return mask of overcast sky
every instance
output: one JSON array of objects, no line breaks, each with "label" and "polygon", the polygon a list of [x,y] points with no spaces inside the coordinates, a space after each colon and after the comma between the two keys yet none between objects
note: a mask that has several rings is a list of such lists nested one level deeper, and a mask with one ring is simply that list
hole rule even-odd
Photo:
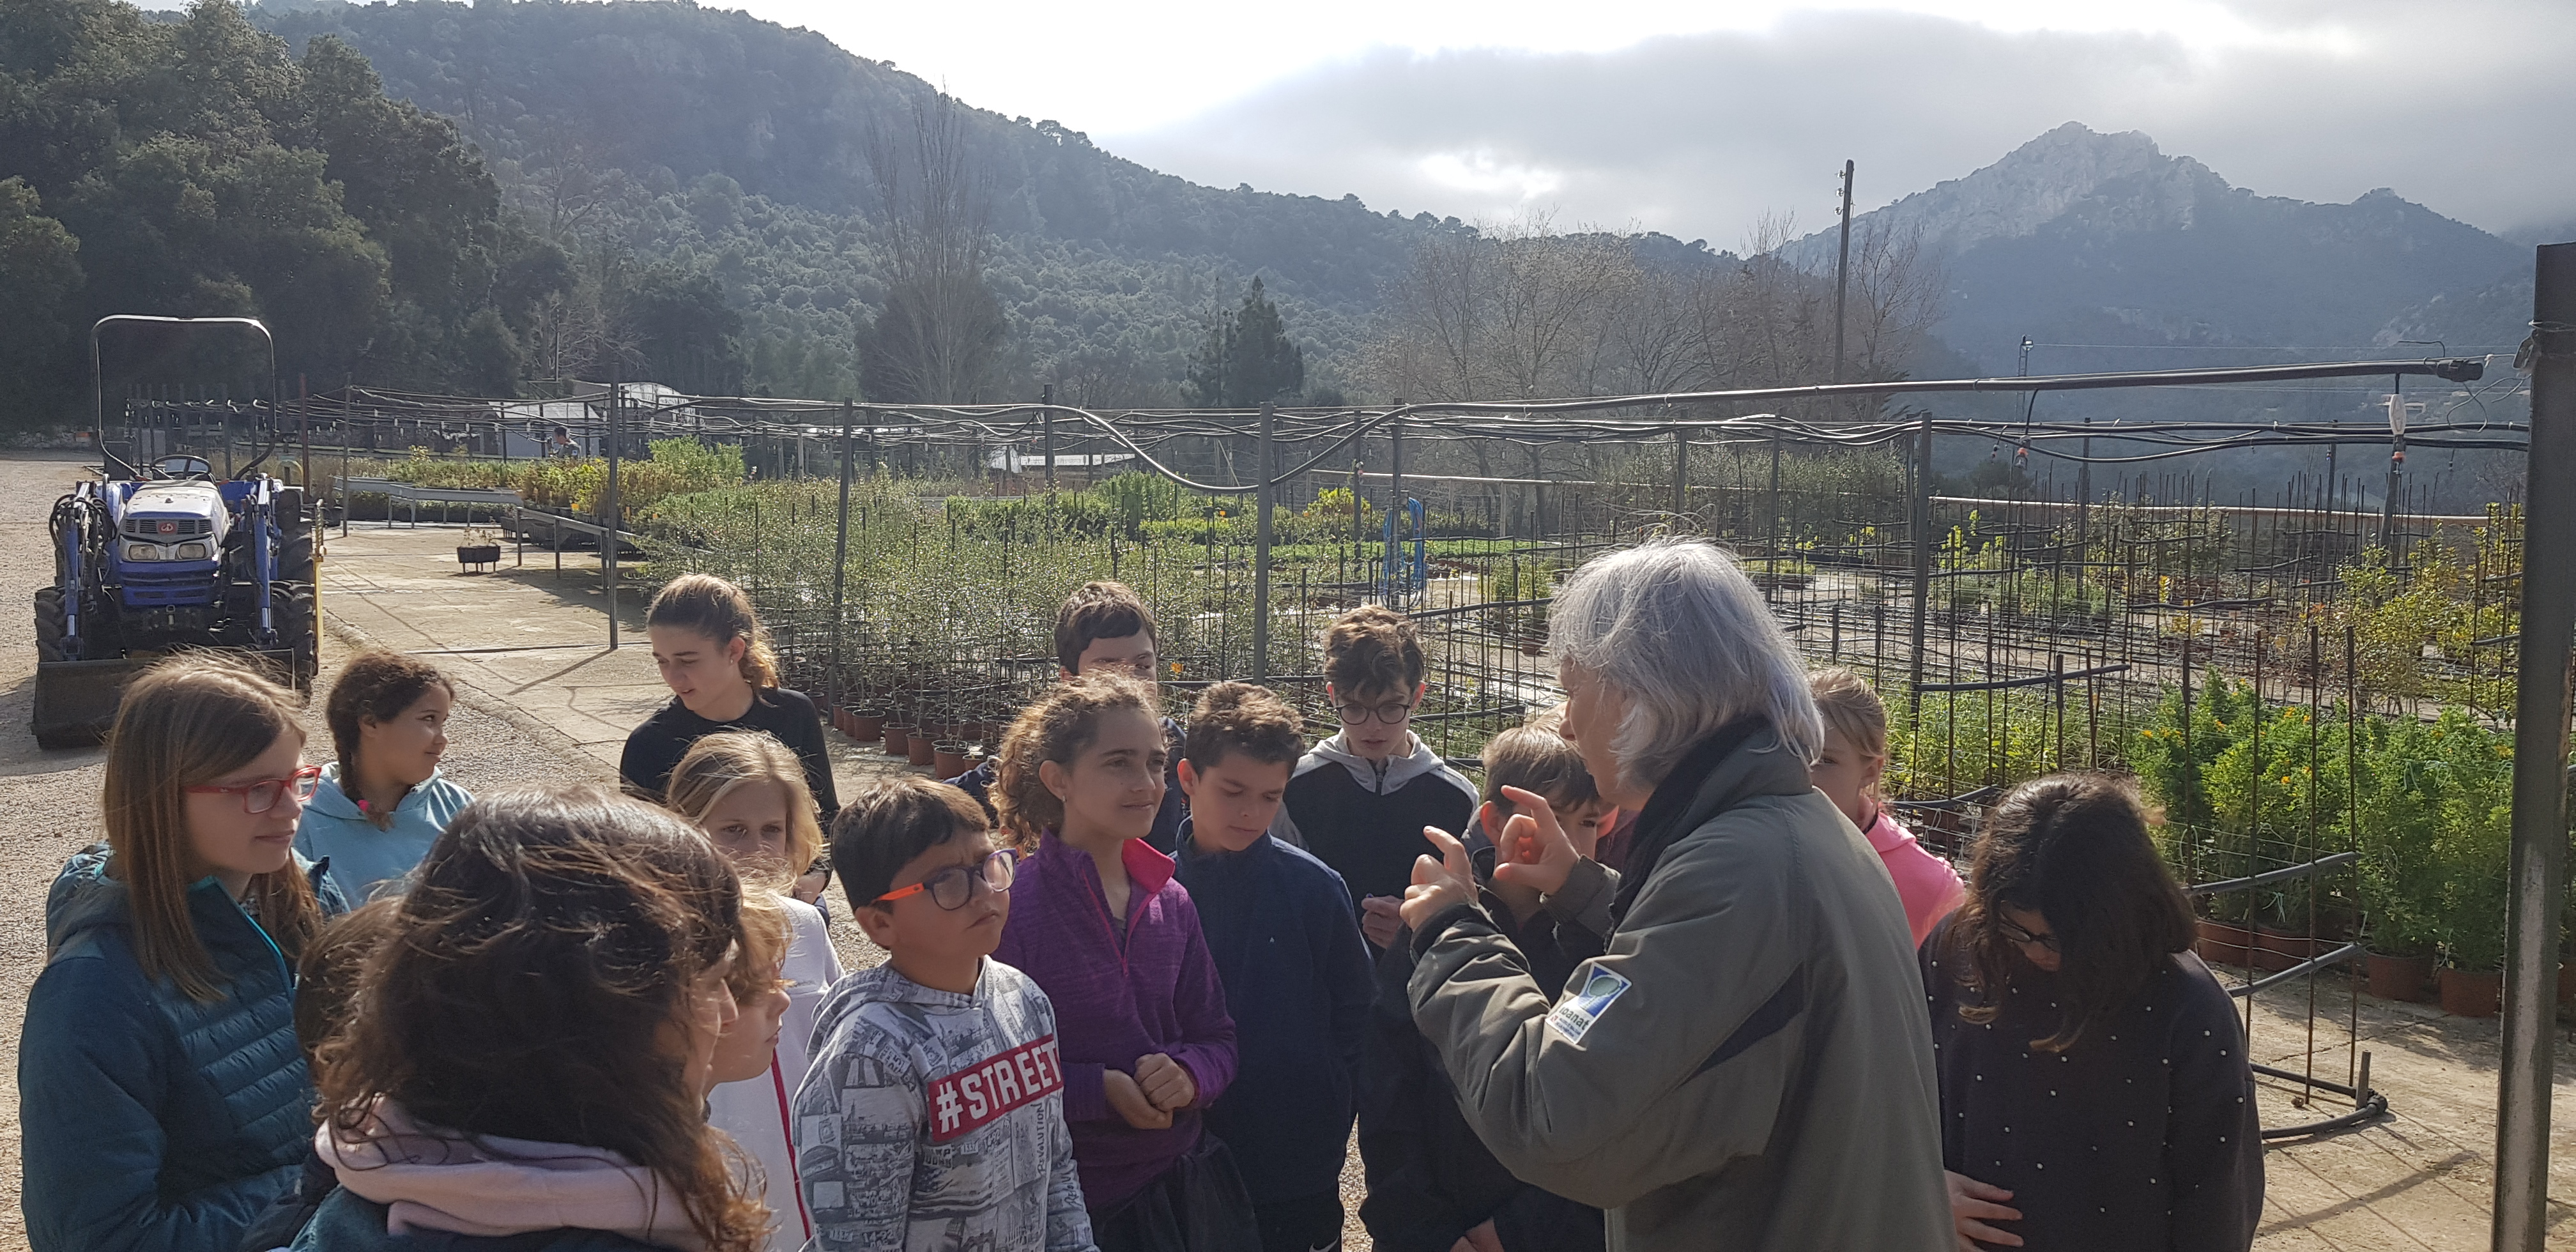
[{"label": "overcast sky", "polygon": [[2493,231],[2576,224],[2576,5],[2564,0],[1884,0],[1869,4],[1783,0],[1309,0],[1277,5],[1213,5],[1165,0],[983,0],[964,21],[957,6],[810,0],[740,0],[759,16],[819,30],[852,52],[897,63],[985,109],[1064,122],[1114,152],[1201,183],[1330,196],[1355,193],[1375,208],[1492,219],[1541,210],[1563,225],[1637,225],[1736,247],[1762,212],[1794,212],[1805,229],[1827,225],[1840,161],[1855,158],[1863,208],[1968,172],[2070,119],[2103,131],[2140,130],[2256,192],[2344,202],[2379,185]]},{"label": "overcast sky", "polygon": [[1354,192],[1374,208],[1492,220],[1543,212],[1561,226],[1637,226],[1737,248],[1763,213],[1792,213],[1803,230],[1828,226],[1841,161],[1858,161],[1857,199],[1864,210],[1977,168],[2061,122],[2151,134],[2166,152],[2198,158],[2236,185],[2269,194],[2340,203],[2380,186],[2493,232],[2576,235],[2576,0],[1307,0],[1265,5],[1148,0],[981,0],[972,6],[844,0],[701,0],[822,32],[847,50],[920,74],[983,109],[1065,123],[1113,152],[1200,183],[1334,197]]}]

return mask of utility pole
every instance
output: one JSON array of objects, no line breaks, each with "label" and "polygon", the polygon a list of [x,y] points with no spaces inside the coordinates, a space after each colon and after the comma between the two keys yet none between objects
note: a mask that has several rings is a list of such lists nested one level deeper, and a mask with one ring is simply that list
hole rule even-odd
[{"label": "utility pole", "polygon": [[[2547,1200],[2555,1033],[2553,986],[2567,845],[2567,798],[2570,721],[2571,636],[2576,636],[2576,493],[2529,490],[2525,516],[2525,554],[2512,791],[2507,953],[2500,1046],[2497,1146],[2491,1246],[2495,1252],[2540,1252],[2548,1240]],[[2529,347],[2531,413],[2527,483],[2563,485],[2576,470],[2576,242],[2537,248],[2533,326]]]},{"label": "utility pole", "polygon": [[1255,556],[1252,682],[1268,682],[1268,653],[1271,637],[1271,556],[1274,507],[1273,468],[1275,407],[1271,401],[1264,401],[1260,407],[1258,452],[1256,462],[1256,552]]},{"label": "utility pole", "polygon": [[2380,546],[2387,551],[2391,565],[2397,564],[2397,514],[2402,472],[2405,460],[2406,406],[2402,396],[2402,375],[2392,379],[2392,391],[2387,400],[2391,435],[2391,449],[2386,486],[2384,491]]},{"label": "utility pole", "polygon": [[1051,384],[1043,384],[1042,389],[1042,411],[1044,470],[1045,488],[1050,493],[1054,492],[1056,485],[1056,444]]},{"label": "utility pole", "polygon": [[840,455],[833,591],[833,614],[830,633],[832,672],[828,691],[836,708],[847,693],[843,690],[843,636],[846,600],[847,547],[854,460],[852,443],[853,429],[853,402],[845,398],[841,404]]},{"label": "utility pole", "polygon": [[1843,172],[1840,205],[1840,240],[1836,276],[1835,350],[1832,375],[1832,382],[1843,382],[1845,366],[1845,315],[1855,162],[1847,159]]}]

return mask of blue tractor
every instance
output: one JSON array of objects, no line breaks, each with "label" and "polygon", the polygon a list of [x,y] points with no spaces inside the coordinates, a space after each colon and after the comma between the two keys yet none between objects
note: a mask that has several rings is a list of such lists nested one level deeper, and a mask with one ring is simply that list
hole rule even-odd
[{"label": "blue tractor", "polygon": [[69,747],[101,742],[113,720],[122,688],[134,671],[172,650],[210,648],[256,653],[298,688],[308,688],[318,663],[314,592],[314,534],[303,491],[252,469],[218,482],[204,458],[174,455],[154,462],[134,477],[81,484],[56,502],[49,524],[56,557],[56,582],[34,592],[38,671],[32,728],[41,747]]}]

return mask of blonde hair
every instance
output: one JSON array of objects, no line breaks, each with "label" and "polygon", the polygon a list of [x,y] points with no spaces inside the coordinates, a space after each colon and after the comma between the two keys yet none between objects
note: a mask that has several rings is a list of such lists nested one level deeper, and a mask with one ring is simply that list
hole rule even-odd
[{"label": "blonde hair", "polygon": [[706,815],[737,787],[757,783],[773,783],[785,789],[788,824],[783,871],[792,876],[804,873],[822,853],[823,838],[814,802],[799,757],[776,738],[763,731],[727,731],[706,735],[695,741],[674,768],[664,791],[667,807],[693,824],[702,823]]},{"label": "blonde hair", "polygon": [[1888,755],[1888,718],[1883,702],[1865,680],[1849,669],[1835,667],[1816,670],[1810,674],[1810,689],[1819,714],[1828,730],[1840,735],[1864,756],[1883,759]]},{"label": "blonde hair", "polygon": [[[186,819],[185,787],[209,784],[259,758],[284,734],[305,740],[293,695],[254,671],[207,654],[189,654],[158,663],[126,688],[108,742],[101,801],[112,858],[109,872],[129,888],[133,952],[146,978],[167,978],[193,999],[206,1003],[223,998],[222,977],[192,922],[187,895],[200,875]],[[320,905],[300,865],[291,858],[285,868],[251,877],[247,895],[258,922],[288,961],[294,961],[322,924]]]},{"label": "blonde hair", "polygon": [[740,638],[746,644],[740,663],[740,674],[755,688],[777,688],[780,684],[775,653],[750,597],[738,585],[707,573],[686,574],[665,585],[653,598],[647,609],[647,626],[669,626],[703,635],[722,646]]},{"label": "blonde hair", "polygon": [[726,981],[739,1002],[745,1003],[776,988],[781,982],[785,958],[793,938],[792,924],[785,902],[788,879],[748,876],[744,877],[738,939],[742,947]]},{"label": "blonde hair", "polygon": [[1023,851],[1036,847],[1043,830],[1059,827],[1064,818],[1064,803],[1041,781],[1040,766],[1050,760],[1066,766],[1096,739],[1104,716],[1118,710],[1134,710],[1152,718],[1156,710],[1146,687],[1135,679],[1119,674],[1083,675],[1052,687],[1041,700],[1024,711],[1004,735],[996,781],[989,794],[1001,824]]}]

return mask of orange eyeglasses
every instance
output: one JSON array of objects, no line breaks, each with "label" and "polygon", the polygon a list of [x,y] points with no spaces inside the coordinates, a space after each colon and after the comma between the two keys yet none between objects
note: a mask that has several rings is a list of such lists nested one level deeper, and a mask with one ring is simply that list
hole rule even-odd
[{"label": "orange eyeglasses", "polygon": [[1014,880],[1018,854],[1009,848],[993,852],[976,865],[951,865],[934,872],[921,881],[880,895],[872,903],[887,904],[926,891],[940,909],[952,911],[963,907],[971,897],[978,881],[989,891],[1006,891]]}]

